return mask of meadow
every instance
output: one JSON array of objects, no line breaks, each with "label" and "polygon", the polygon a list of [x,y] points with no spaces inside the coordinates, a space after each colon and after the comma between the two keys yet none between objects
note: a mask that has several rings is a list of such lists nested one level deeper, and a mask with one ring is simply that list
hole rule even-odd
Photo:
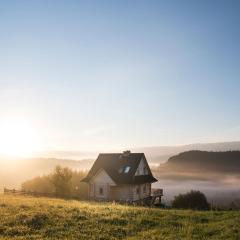
[{"label": "meadow", "polygon": [[213,239],[217,240],[224,239],[240,239],[240,212],[234,211],[201,211],[179,210],[165,210],[154,208],[149,208],[123,205],[108,203],[82,202],[71,200],[65,200],[45,198],[36,198],[28,196],[0,195],[0,239],[99,239],[127,239],[131,240],[148,239],[170,240],[185,239]]}]

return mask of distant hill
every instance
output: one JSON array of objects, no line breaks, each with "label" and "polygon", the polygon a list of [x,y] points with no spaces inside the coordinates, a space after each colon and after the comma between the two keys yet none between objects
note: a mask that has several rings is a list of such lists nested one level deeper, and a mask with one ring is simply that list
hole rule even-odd
[{"label": "distant hill", "polygon": [[229,151],[240,151],[240,142],[221,142],[217,143],[206,143],[194,144],[175,146],[161,146],[151,147],[135,148],[129,149],[135,152],[144,152],[148,160],[153,164],[158,164],[166,162],[169,158],[182,152],[190,151],[194,150],[205,151],[213,151],[217,152],[222,151],[220,152]]},{"label": "distant hill", "polygon": [[[162,163],[167,161],[170,157],[182,152],[194,150],[209,151],[240,151],[240,142],[225,142],[211,143],[191,144],[187,145],[169,146],[142,147],[125,149],[114,149],[109,152],[121,152],[125,150],[130,150],[133,152],[144,152],[149,162],[154,165]],[[92,151],[54,151],[36,152],[35,155],[36,157],[45,158],[70,159],[74,160],[85,159],[96,159],[100,151]]]},{"label": "distant hill", "polygon": [[182,171],[187,172],[191,171],[198,172],[214,172],[229,173],[233,173],[240,174],[240,151],[215,152],[199,151],[187,151],[189,152],[184,152],[169,158],[169,159],[166,163],[161,165],[160,168],[169,171]]},{"label": "distant hill", "polygon": [[164,195],[166,200],[172,199],[176,194],[186,192],[192,189],[199,190],[205,193],[208,198],[213,202],[220,205],[230,204],[235,199],[240,199],[239,183],[240,181],[240,151],[213,152],[201,151],[187,151],[176,155],[169,158],[167,162],[162,164],[158,167],[153,168],[153,174],[159,181],[156,183],[156,187],[160,187],[164,189]]}]

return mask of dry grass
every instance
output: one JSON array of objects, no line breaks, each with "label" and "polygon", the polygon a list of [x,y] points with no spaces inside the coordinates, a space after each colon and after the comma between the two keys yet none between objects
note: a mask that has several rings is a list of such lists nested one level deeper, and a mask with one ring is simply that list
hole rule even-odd
[{"label": "dry grass", "polygon": [[144,239],[163,239],[167,240],[188,239],[213,239],[217,240],[224,239],[240,239],[240,212],[210,212],[154,209],[126,206],[114,204],[94,203],[61,200],[55,199],[0,195],[0,239],[99,239],[129,239],[133,240]]}]

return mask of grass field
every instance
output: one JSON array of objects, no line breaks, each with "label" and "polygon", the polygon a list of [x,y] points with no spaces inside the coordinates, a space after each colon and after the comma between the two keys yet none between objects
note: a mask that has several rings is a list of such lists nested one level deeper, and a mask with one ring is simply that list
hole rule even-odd
[{"label": "grass field", "polygon": [[101,239],[129,239],[133,240],[142,239],[171,239],[175,240],[180,239],[213,239],[217,240],[224,239],[240,239],[240,212],[211,212],[172,210],[165,210],[126,206],[111,204],[70,201],[55,199],[0,195],[0,239]]}]

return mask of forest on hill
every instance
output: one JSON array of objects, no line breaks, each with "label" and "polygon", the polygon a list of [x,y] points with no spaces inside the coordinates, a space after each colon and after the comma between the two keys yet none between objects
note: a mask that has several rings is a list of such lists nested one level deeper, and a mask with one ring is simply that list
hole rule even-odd
[{"label": "forest on hill", "polygon": [[198,172],[202,171],[222,173],[232,173],[236,174],[240,173],[240,151],[215,152],[199,151],[187,151],[189,152],[184,152],[169,158],[169,160],[164,164],[160,166],[161,169],[173,171],[173,170],[184,171],[193,171]]},{"label": "forest on hill", "polygon": [[154,176],[159,180],[155,187],[160,187],[164,189],[166,201],[171,201],[176,193],[180,194],[188,191],[192,189],[202,191],[207,196],[208,200],[222,206],[231,204],[231,202],[239,202],[240,198],[240,192],[238,186],[237,188],[240,178],[240,151],[213,152],[201,151],[190,151],[181,153],[169,158],[167,162],[153,169]]}]

